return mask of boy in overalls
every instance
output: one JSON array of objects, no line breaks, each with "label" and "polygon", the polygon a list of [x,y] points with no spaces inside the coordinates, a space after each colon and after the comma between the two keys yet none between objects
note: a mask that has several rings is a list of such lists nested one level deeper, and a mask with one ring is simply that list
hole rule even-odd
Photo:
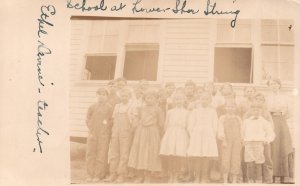
[{"label": "boy in overalls", "polygon": [[96,93],[98,101],[89,107],[87,114],[86,122],[89,132],[87,140],[86,162],[87,166],[87,172],[89,177],[87,179],[88,182],[97,182],[104,178],[107,166],[108,152],[109,143],[111,134],[111,128],[112,124],[111,120],[112,112],[112,108],[108,101],[108,91],[103,88],[99,88]]}]

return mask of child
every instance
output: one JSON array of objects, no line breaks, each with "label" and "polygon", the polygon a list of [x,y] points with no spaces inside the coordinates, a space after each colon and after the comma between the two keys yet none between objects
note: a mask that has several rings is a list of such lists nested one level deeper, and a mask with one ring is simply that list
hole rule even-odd
[{"label": "child", "polygon": [[160,143],[160,137],[159,126],[162,126],[163,122],[163,117],[161,109],[157,106],[157,102],[158,96],[156,92],[152,90],[147,90],[144,96],[145,104],[139,111],[137,117],[137,121],[138,125],[135,131],[134,136],[129,158],[128,166],[133,168],[138,171],[138,178],[134,181],[138,183],[146,182],[150,182],[150,172],[161,171],[161,162],[159,157]]},{"label": "child", "polygon": [[188,130],[190,134],[190,141],[187,153],[189,157],[193,159],[194,165],[194,169],[196,173],[196,178],[195,182],[208,182],[210,173],[209,171],[210,163],[210,159],[218,157],[218,153],[216,137],[218,125],[218,120],[216,110],[210,106],[211,98],[211,94],[205,91],[201,96],[200,101],[201,105],[198,109],[193,110],[192,115],[189,120]]},{"label": "child", "polygon": [[166,107],[166,111],[172,108],[173,107],[172,104],[171,97],[176,88],[174,83],[173,82],[169,82],[165,84],[166,101],[167,102]]},{"label": "child", "polygon": [[130,150],[132,138],[132,130],[133,126],[130,120],[130,112],[131,106],[129,101],[131,97],[131,91],[125,87],[120,93],[121,103],[117,104],[114,109],[113,116],[113,122],[112,135],[110,147],[110,176],[104,181],[108,182],[117,181],[115,182],[120,183],[124,182],[124,178],[127,171],[127,167]]},{"label": "child", "polygon": [[188,145],[188,137],[187,128],[188,110],[184,109],[185,98],[186,100],[184,93],[180,91],[181,92],[176,92],[173,96],[173,102],[175,107],[167,112],[167,115],[165,125],[165,129],[166,131],[162,139],[160,153],[166,159],[168,167],[169,179],[169,183],[177,182],[177,174],[180,170],[181,164],[186,157],[186,153]]},{"label": "child", "polygon": [[234,101],[227,101],[225,108],[226,109],[226,113],[220,117],[219,122],[218,138],[222,141],[222,152],[221,159],[223,178],[223,182],[226,183],[228,182],[228,174],[230,173],[232,176],[232,183],[237,183],[237,177],[240,171],[240,161],[241,163],[240,153],[242,145],[241,144],[241,126],[242,122],[241,118],[237,115],[236,110],[236,105]]},{"label": "child", "polygon": [[212,106],[216,109],[217,108],[225,103],[225,100],[221,93],[217,90],[213,82],[208,82],[204,84],[204,89],[205,91],[210,93],[212,97],[211,100],[212,98],[211,104],[210,102],[211,106]]},{"label": "child", "polygon": [[107,159],[108,149],[111,133],[111,128],[112,124],[111,120],[112,112],[112,108],[108,101],[108,91],[103,88],[99,88],[96,93],[98,101],[94,104],[90,106],[87,113],[87,117],[86,121],[89,133],[88,135],[87,142],[86,160],[88,177],[87,180],[89,182],[94,181],[92,182],[97,182],[104,178],[107,166]]},{"label": "child", "polygon": [[254,181],[258,183],[262,183],[262,165],[265,161],[264,150],[264,144],[268,144],[274,140],[275,135],[270,122],[265,119],[261,115],[261,111],[262,107],[254,102],[251,107],[252,111],[252,117],[245,119],[242,126],[242,137],[243,143],[245,147],[244,154],[244,159],[247,165],[248,181],[249,183],[253,183]]}]

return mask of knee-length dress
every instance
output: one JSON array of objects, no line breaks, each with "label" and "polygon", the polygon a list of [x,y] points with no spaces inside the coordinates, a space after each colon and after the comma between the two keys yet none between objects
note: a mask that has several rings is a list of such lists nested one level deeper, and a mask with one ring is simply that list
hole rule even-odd
[{"label": "knee-length dress", "polygon": [[129,157],[128,166],[140,170],[157,171],[161,171],[161,163],[159,155],[160,147],[160,137],[159,126],[163,124],[163,115],[161,109],[157,106],[145,106],[141,108],[139,114],[139,118],[138,125],[135,132]]},{"label": "knee-length dress", "polygon": [[268,97],[268,108],[271,113],[273,121],[274,127],[274,131],[276,136],[274,140],[271,144],[271,153],[273,164],[273,176],[290,176],[288,157],[291,152],[292,154],[293,150],[291,136],[287,123],[286,119],[286,115],[288,111],[288,108],[287,99],[284,95],[278,94],[273,94]]},{"label": "knee-length dress", "polygon": [[189,140],[187,130],[188,111],[184,108],[179,108],[175,107],[167,112],[166,122],[165,123],[165,127],[166,131],[163,137],[161,142],[160,153],[162,155],[171,156],[169,155],[185,157],[187,155],[188,141]]},{"label": "knee-length dress", "polygon": [[209,107],[203,108],[204,107],[199,107],[193,111],[189,120],[188,126],[188,130],[190,134],[190,138],[188,150],[187,152],[188,156],[195,157],[218,157],[218,153],[217,142],[216,138],[218,125],[218,119],[216,111],[213,107]]}]

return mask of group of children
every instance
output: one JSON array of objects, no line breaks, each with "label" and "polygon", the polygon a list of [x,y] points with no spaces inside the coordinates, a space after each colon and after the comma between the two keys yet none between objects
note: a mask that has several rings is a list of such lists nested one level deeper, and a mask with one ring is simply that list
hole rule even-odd
[{"label": "group of children", "polygon": [[[272,183],[275,176],[283,177],[288,175],[281,174],[286,160],[278,159],[279,164],[277,168],[273,166],[272,153],[280,153],[282,146],[290,143],[282,144],[283,135],[282,131],[276,132],[276,125],[273,121],[273,115],[283,115],[281,111],[272,112],[268,109],[264,95],[256,92],[255,87],[251,86],[245,88],[243,99],[237,101],[231,83],[224,83],[219,91],[215,89],[214,83],[206,83],[202,86],[198,86],[192,81],[187,81],[184,87],[176,88],[174,83],[167,83],[163,88],[156,90],[151,88],[147,81],[142,80],[133,89],[128,87],[126,79],[119,78],[109,83],[106,87],[97,89],[98,102],[89,107],[87,115],[87,124],[89,131],[87,142],[87,152],[86,156],[88,177],[87,182],[98,182],[102,180],[106,182],[123,183],[130,176],[135,183],[151,182],[150,176],[168,177],[169,183],[186,182],[206,183],[211,181],[211,173],[213,168],[222,173],[223,183],[230,182],[234,183],[238,182],[238,178],[242,177],[244,182]],[[271,145],[277,135],[281,135],[281,142],[277,145]],[[284,131],[284,139],[290,141],[289,131]],[[294,149],[285,149],[287,159]],[[273,167],[280,170],[278,174],[273,175]],[[287,129],[280,124],[280,130]]]}]

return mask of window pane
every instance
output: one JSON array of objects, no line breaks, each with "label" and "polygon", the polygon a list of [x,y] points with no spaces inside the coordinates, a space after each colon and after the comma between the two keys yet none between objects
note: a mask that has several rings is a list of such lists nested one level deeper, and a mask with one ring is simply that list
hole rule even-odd
[{"label": "window pane", "polygon": [[234,30],[228,23],[227,21],[225,24],[218,24],[217,29],[217,42],[222,43],[229,43],[233,42]]},{"label": "window pane", "polygon": [[293,39],[294,35],[293,22],[292,20],[280,20],[279,23],[279,35],[280,43],[293,43],[294,37]]},{"label": "window pane", "polygon": [[237,25],[235,29],[236,29],[235,32],[235,42],[242,43],[251,43],[251,24],[241,24],[237,23]]},{"label": "window pane", "polygon": [[250,48],[216,48],[215,51],[215,58],[214,71],[215,81],[220,82],[245,83],[250,83],[252,82],[251,75],[252,49]]},{"label": "window pane", "polygon": [[262,57],[262,61],[265,62],[277,62],[278,60],[278,47],[274,45],[264,45],[262,46],[261,47],[262,51],[261,55]]},{"label": "window pane", "polygon": [[289,64],[285,63],[280,63],[280,79],[284,81],[290,81],[294,80],[294,65],[293,63]]},{"label": "window pane", "polygon": [[158,49],[156,50],[143,50],[139,49],[141,50],[127,50],[126,53],[124,67],[124,74],[123,72],[124,77],[128,79],[129,80],[137,80],[144,79],[152,81],[155,81],[157,78],[158,58],[159,53]]},{"label": "window pane", "polygon": [[281,62],[290,63],[294,63],[294,47],[292,46],[279,46],[280,54],[280,56],[279,61]]},{"label": "window pane", "polygon": [[86,66],[85,68],[89,71],[90,75],[89,79],[92,80],[110,80],[114,79],[115,70],[116,62],[116,56],[87,56],[86,61]]},{"label": "window pane", "polygon": [[263,43],[276,43],[278,40],[277,23],[277,21],[275,20],[262,20],[262,26],[261,28],[262,38],[261,38]]}]

